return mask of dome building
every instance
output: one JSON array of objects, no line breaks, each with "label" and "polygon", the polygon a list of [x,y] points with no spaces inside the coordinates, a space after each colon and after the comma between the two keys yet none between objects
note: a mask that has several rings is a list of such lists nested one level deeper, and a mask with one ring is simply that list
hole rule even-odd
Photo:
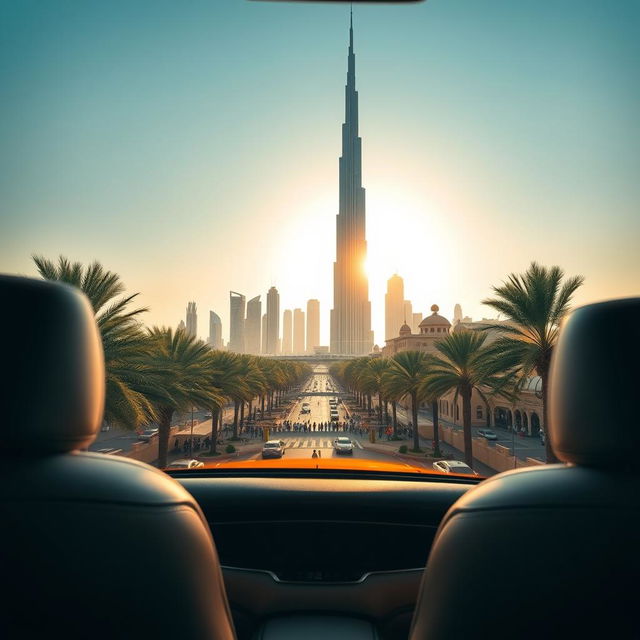
[{"label": "dome building", "polygon": [[385,346],[382,350],[383,356],[390,356],[402,351],[420,351],[434,353],[436,341],[445,337],[450,331],[452,326],[448,319],[438,314],[439,306],[434,304],[431,308],[432,313],[424,318],[419,325],[419,333],[412,333],[411,327],[405,322],[400,329],[398,336],[387,340]]}]

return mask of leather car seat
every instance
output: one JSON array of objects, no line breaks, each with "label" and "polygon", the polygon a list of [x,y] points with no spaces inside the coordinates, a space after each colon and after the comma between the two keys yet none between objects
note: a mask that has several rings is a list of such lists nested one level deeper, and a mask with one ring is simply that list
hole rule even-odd
[{"label": "leather car seat", "polygon": [[640,618],[636,609],[640,570],[640,426],[638,418],[638,368],[640,361],[640,297],[589,305],[573,311],[562,325],[550,375],[548,434],[557,457],[565,463],[526,468],[495,475],[470,490],[452,506],[440,524],[426,567],[410,634],[410,640],[474,638],[640,638]]},{"label": "leather car seat", "polygon": [[0,602],[0,638],[163,638],[232,640],[234,632],[217,556],[208,526],[194,498],[169,476],[152,467],[126,458],[79,451],[91,444],[102,422],[105,388],[105,375],[101,340],[90,304],[81,292],[64,284],[0,275],[1,325],[4,339],[2,363],[0,465],[0,564],[4,589]]}]

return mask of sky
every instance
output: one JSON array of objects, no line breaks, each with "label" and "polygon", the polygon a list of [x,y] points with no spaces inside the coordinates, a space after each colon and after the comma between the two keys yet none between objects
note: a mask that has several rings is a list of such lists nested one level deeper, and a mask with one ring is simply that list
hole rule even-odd
[{"label": "sky", "polygon": [[[281,308],[305,308],[310,297],[321,301],[321,342],[328,345],[338,192],[338,164],[347,62],[349,5],[335,2],[256,2],[248,0],[122,2],[1,0],[0,5],[0,272],[36,276],[31,254],[89,262],[96,260],[120,274],[129,292],[140,292],[139,302],[151,308],[144,323],[176,326],[191,299],[198,304],[200,337],[207,338],[209,309],[222,316],[224,341],[228,340],[229,290],[262,297],[265,312],[267,290],[274,284],[281,293]],[[586,277],[575,303],[640,294],[640,73],[640,4],[634,1],[556,0],[550,3],[522,0],[432,0],[398,6],[355,3],[354,37],[367,210],[368,269],[375,341],[383,344],[385,282],[395,271],[405,279],[405,296],[425,315],[434,302],[451,319],[455,302],[474,319],[496,315],[480,302],[511,273],[521,273],[534,260]]]}]

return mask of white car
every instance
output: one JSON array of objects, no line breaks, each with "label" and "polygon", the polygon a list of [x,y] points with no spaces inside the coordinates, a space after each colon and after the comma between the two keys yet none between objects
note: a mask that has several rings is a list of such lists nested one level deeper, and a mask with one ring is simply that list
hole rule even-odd
[{"label": "white car", "polygon": [[455,474],[476,476],[480,475],[463,462],[452,460],[444,460],[433,463],[433,468],[434,470],[449,474]]},{"label": "white car", "polygon": [[138,436],[138,439],[145,442],[149,442],[153,436],[159,435],[158,434],[159,430],[158,428],[149,428],[151,429],[146,429],[143,433]]},{"label": "white car", "polygon": [[498,439],[497,435],[493,430],[489,429],[479,429],[477,433],[478,433],[479,436],[483,437],[488,440],[492,440],[493,441]]},{"label": "white car", "polygon": [[353,454],[354,447],[352,441],[347,437],[339,437],[334,440],[333,445],[334,449],[337,454]]},{"label": "white car", "polygon": [[174,461],[167,465],[166,469],[187,469],[200,468],[204,467],[204,463],[200,461],[193,459],[179,459]]}]

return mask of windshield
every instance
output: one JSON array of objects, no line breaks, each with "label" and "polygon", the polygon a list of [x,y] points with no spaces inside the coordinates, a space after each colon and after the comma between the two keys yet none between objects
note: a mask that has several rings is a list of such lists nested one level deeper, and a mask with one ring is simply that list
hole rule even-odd
[{"label": "windshield", "polygon": [[[582,1],[535,3],[468,0],[391,5],[326,3],[231,2],[159,3],[144,0],[136,3],[72,3],[62,12],[57,3],[4,3],[0,13],[7,36],[0,44],[2,70],[0,265],[2,271],[71,283],[89,296],[102,334],[109,382],[103,426],[89,450],[115,452],[163,468],[181,456],[201,460],[207,468],[241,463],[272,470],[314,456],[313,467],[383,462],[433,473],[436,461],[462,460],[481,475],[556,461],[546,430],[549,363],[561,318],[575,305],[637,293],[640,183],[637,3]],[[336,451],[336,441],[354,446],[351,454]],[[263,460],[262,447],[284,450]]]}]

